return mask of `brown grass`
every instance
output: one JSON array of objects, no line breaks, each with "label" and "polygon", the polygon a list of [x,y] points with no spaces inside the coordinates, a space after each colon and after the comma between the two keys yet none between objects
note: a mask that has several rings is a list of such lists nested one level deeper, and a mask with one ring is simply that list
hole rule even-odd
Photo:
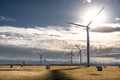
[{"label": "brown grass", "polygon": [[67,74],[73,76],[75,79],[80,80],[120,80],[120,68],[116,67],[111,67],[103,68],[103,71],[97,71],[97,68],[95,67],[80,67],[76,69],[73,68],[72,70],[72,66],[71,69],[63,70],[62,71]]},{"label": "brown grass", "polygon": [[13,66],[15,67],[11,68],[8,66],[0,66],[0,80],[40,80],[40,78],[41,78],[44,73],[45,75],[46,70],[45,67],[41,66],[26,66],[22,67],[18,66]]},{"label": "brown grass", "polygon": [[[0,80],[45,80],[44,76],[45,77],[48,77],[45,79],[49,79],[49,75],[51,74],[50,72],[54,70],[58,70],[56,71],[61,72],[61,76],[64,76],[64,78],[66,73],[68,77],[69,76],[73,78],[71,79],[78,80],[120,80],[120,68],[118,67],[114,67],[112,66],[104,68],[103,67],[103,71],[97,71],[97,68],[93,66],[94,67],[81,67],[73,66],[75,67],[71,66],[53,66],[52,65],[51,70],[47,70],[46,71],[45,66],[26,66],[22,67],[18,66],[13,66],[15,67],[11,68],[8,66],[0,66]],[[69,79],[64,79],[67,80]],[[52,80],[51,78],[50,80]],[[55,73],[54,74],[55,76]]]}]

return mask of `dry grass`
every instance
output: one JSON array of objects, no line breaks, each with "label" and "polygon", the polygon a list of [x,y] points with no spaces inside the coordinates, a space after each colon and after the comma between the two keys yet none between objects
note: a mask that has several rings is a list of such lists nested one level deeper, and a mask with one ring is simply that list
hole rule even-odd
[{"label": "dry grass", "polygon": [[[66,73],[68,77],[69,75],[72,79],[73,80],[120,80],[120,68],[116,67],[109,67],[103,68],[103,71],[97,71],[96,67],[80,67],[64,66],[53,66],[52,65],[51,70],[47,70],[46,71],[45,66],[24,66],[26,67],[15,66],[12,68],[11,68],[8,66],[0,66],[0,80],[47,80],[45,79],[49,80],[47,79],[52,80],[56,80],[54,79],[49,79],[49,75],[53,73],[50,73],[51,71],[56,70],[62,73],[59,75],[64,76],[65,76]],[[43,78],[46,77],[48,78]],[[64,79],[67,80],[69,79]]]},{"label": "dry grass", "polygon": [[[65,67],[66,69],[65,71],[64,69],[61,71],[69,75],[70,75],[76,79],[77,80],[120,80],[120,68],[111,66],[108,67],[104,68],[103,67],[103,71],[97,71],[97,68],[95,67],[77,67],[76,68],[74,67],[69,68],[71,67],[67,68],[69,67]],[[59,69],[59,68],[60,67],[56,68]]]},{"label": "dry grass", "polygon": [[45,67],[41,66],[26,66],[22,67],[18,66],[13,66],[15,67],[11,68],[8,66],[0,66],[0,80],[40,80],[40,78],[41,78],[44,73],[45,75],[46,70]]}]

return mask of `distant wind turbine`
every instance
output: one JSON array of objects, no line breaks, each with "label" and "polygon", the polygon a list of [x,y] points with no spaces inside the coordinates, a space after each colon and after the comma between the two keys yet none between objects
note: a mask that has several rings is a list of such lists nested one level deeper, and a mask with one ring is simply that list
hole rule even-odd
[{"label": "distant wind turbine", "polygon": [[41,54],[37,49],[37,51],[33,49],[33,52],[38,54],[40,59],[40,64],[42,64],[42,60],[44,53]]},{"label": "distant wind turbine", "polygon": [[82,51],[79,47],[78,45],[74,45],[78,48],[79,52],[78,55],[80,59],[79,58],[80,61],[80,65],[82,62]]},{"label": "distant wind turbine", "polygon": [[72,48],[70,53],[69,53],[65,55],[70,55],[71,61],[71,66],[73,64],[73,60],[72,60],[74,55],[73,52],[73,48]]},{"label": "distant wind turbine", "polygon": [[38,53],[40,57],[40,63],[42,66],[43,62],[42,64],[42,59],[44,54],[42,54]]},{"label": "distant wind turbine", "polygon": [[[87,25],[83,25],[70,22],[66,22],[69,24],[70,24],[82,27],[86,27],[87,37],[87,65],[89,68],[90,64],[90,47],[89,34],[89,30],[90,28],[89,27],[91,23],[92,23],[94,19],[90,21]],[[99,11],[95,17],[97,17],[101,12],[104,8],[103,6],[100,11]]]}]

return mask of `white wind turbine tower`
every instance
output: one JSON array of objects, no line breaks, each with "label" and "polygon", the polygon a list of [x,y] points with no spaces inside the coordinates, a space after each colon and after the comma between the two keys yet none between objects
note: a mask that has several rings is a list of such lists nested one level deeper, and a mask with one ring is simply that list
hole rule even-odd
[{"label": "white wind turbine tower", "polygon": [[70,53],[69,53],[65,55],[70,55],[71,61],[71,66],[73,63],[73,56],[74,56],[73,52],[73,48],[72,48]]},{"label": "white wind turbine tower", "polygon": [[80,60],[80,64],[82,64],[82,51],[78,45],[74,45],[78,48],[79,52],[78,55],[80,59],[78,60]]},{"label": "white wind turbine tower", "polygon": [[[83,25],[70,22],[66,22],[69,24],[76,25],[76,26],[85,27],[86,28],[87,36],[87,65],[89,68],[90,64],[90,47],[89,34],[89,30],[90,28],[89,27],[91,23],[92,23],[94,19],[90,21],[87,25]],[[101,12],[104,8],[103,6],[100,11],[99,11],[95,17],[97,17]]]}]

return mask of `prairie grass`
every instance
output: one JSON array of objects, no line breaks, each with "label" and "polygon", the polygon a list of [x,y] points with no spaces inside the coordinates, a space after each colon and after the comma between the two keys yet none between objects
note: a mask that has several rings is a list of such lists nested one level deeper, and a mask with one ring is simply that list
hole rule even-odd
[{"label": "prairie grass", "polygon": [[22,67],[18,66],[13,66],[15,67],[11,68],[8,66],[0,66],[0,80],[40,80],[40,78],[41,78],[44,73],[45,75],[45,72],[47,72],[44,66],[26,66]]},{"label": "prairie grass", "polygon": [[[74,66],[52,66],[50,70],[46,70],[45,66],[26,66],[22,67],[18,66],[14,66],[13,68],[10,68],[10,66],[0,66],[0,80],[59,80],[63,79],[61,80],[120,80],[120,68],[116,66],[107,66],[105,69],[103,66],[103,71],[97,71],[97,68],[94,66],[90,67],[86,67],[80,66],[82,67]],[[57,78],[57,79],[55,79],[54,76],[58,77]],[[58,78],[63,77],[62,76],[64,77],[63,78],[59,79]]]},{"label": "prairie grass", "polygon": [[77,80],[120,80],[120,68],[111,66],[106,68],[103,68],[103,71],[97,71],[97,68],[93,66],[94,67],[78,67],[74,68],[76,67],[73,67],[69,68],[71,67],[67,68],[66,66],[66,70],[64,69],[61,71],[67,74],[72,76],[73,77]]}]

